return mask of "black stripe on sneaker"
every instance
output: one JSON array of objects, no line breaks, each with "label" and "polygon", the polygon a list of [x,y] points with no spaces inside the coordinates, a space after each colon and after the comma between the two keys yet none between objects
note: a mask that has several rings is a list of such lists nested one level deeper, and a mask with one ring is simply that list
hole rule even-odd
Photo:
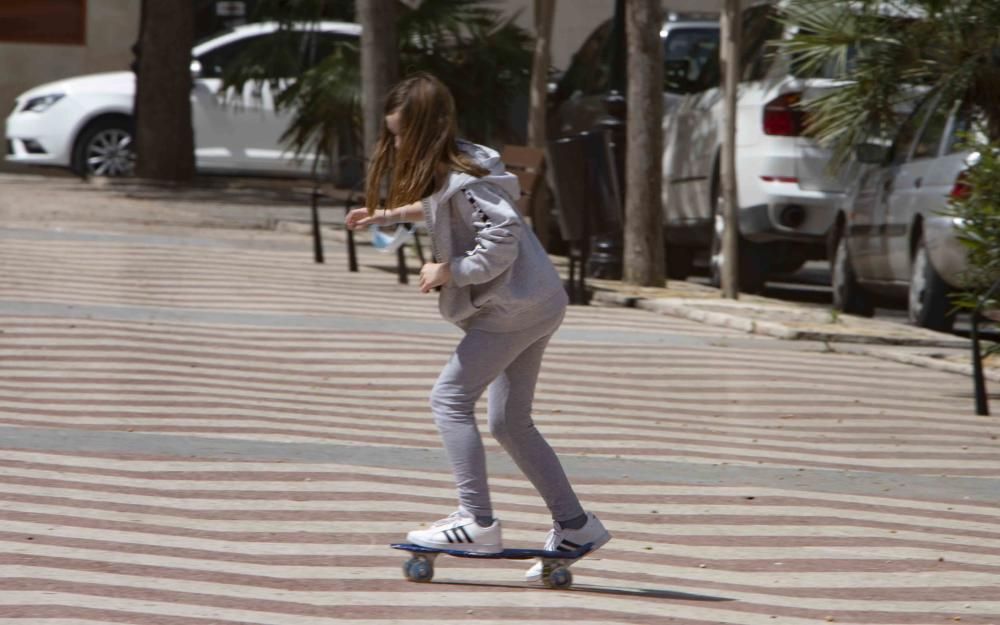
[{"label": "black stripe on sneaker", "polygon": [[474,541],[468,533],[462,526],[461,526],[453,530],[457,537],[459,529],[462,533],[464,535],[465,541],[469,543],[473,543]]},{"label": "black stripe on sneaker", "polygon": [[571,551],[579,549],[582,546],[565,539],[564,538],[560,544],[560,547],[570,547],[567,549]]},{"label": "black stripe on sneaker", "polygon": [[445,537],[447,538],[448,542],[453,544],[455,541],[449,533],[449,530],[443,530],[442,532]]}]

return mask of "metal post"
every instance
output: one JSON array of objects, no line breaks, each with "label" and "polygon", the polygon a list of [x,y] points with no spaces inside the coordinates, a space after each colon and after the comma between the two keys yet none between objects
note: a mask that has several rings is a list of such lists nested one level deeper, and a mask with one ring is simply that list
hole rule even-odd
[{"label": "metal post", "polygon": [[396,251],[397,257],[397,266],[398,282],[401,284],[408,284],[408,273],[405,256],[405,245],[401,245]]},{"label": "metal post", "polygon": [[314,256],[315,263],[324,263],[324,256],[319,216],[318,202],[321,194],[318,188],[314,186],[312,193],[312,200],[311,204]]},{"label": "metal post", "polygon": [[989,416],[988,403],[986,391],[978,333],[979,313],[978,305],[972,314],[971,326],[972,348],[972,358],[976,412],[980,416]]},{"label": "metal post", "polygon": [[738,278],[739,274],[738,205],[735,164],[736,100],[740,72],[739,41],[741,32],[741,0],[725,0],[721,24],[722,43],[721,54],[724,70],[723,82],[725,131],[723,135],[720,168],[720,181],[725,212],[724,217],[725,229],[723,233],[721,286],[724,298],[738,299],[739,289]]},{"label": "metal post", "polygon": [[972,351],[972,358],[976,415],[989,416],[988,400],[982,363],[982,358],[978,330],[978,325],[981,318],[982,307],[991,299],[1000,286],[1000,279],[991,286],[984,296],[980,298],[972,314],[971,325]]},{"label": "metal post", "polygon": [[353,231],[348,228],[347,233],[348,261],[348,267],[350,272],[358,272],[359,270],[357,256]]}]

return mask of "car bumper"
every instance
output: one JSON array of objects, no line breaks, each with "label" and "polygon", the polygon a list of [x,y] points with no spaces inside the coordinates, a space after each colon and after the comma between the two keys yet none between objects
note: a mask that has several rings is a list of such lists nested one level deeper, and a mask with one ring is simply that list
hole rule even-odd
[{"label": "car bumper", "polygon": [[958,238],[958,221],[955,217],[935,216],[926,219],[924,223],[924,235],[930,262],[941,278],[953,287],[962,288],[962,277],[968,266],[967,261],[967,251]]},{"label": "car bumper", "polygon": [[742,235],[752,241],[763,242],[784,240],[811,243],[822,243],[835,222],[837,209],[844,196],[842,182],[823,173],[828,165],[829,153],[800,138],[769,137],[742,147],[737,153],[738,195],[741,208],[740,227]]},{"label": "car bumper", "polygon": [[[764,242],[780,240],[796,241],[808,243],[824,243],[836,220],[837,208],[843,194],[795,189],[790,189],[766,195],[765,202],[742,207],[740,211],[740,230],[742,235],[750,241]],[[782,184],[787,187],[792,185]]]},{"label": "car bumper", "polygon": [[5,129],[5,157],[8,162],[31,164],[68,166],[71,160],[72,142],[76,130],[70,115],[63,114],[52,114],[56,108],[65,103],[60,101],[51,109],[43,113],[21,112],[12,113],[6,120]]}]

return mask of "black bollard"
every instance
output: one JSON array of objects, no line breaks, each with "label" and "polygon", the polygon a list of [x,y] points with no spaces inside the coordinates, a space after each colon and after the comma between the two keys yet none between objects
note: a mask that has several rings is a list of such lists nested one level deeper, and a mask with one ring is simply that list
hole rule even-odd
[{"label": "black bollard", "polygon": [[318,202],[321,194],[318,188],[314,187],[312,194],[312,202],[311,206],[313,235],[314,259],[316,263],[324,263],[324,256],[319,216]]}]

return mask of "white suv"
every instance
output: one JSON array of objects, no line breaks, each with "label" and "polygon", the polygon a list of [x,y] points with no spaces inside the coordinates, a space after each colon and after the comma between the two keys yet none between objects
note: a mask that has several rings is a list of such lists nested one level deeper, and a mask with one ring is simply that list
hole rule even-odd
[{"label": "white suv", "polygon": [[[10,162],[68,167],[80,175],[120,176],[131,173],[134,157],[132,145],[135,74],[125,71],[76,77],[42,85],[20,95],[6,123],[6,160]],[[268,83],[248,83],[241,93],[220,93],[224,70],[249,46],[259,45],[278,30],[278,23],[260,23],[241,26],[196,45],[192,51],[193,89],[191,95],[196,164],[199,171],[305,175],[311,170],[311,154],[297,161],[282,147],[280,139],[289,125],[292,115],[287,111],[276,112],[272,93]],[[294,29],[306,68],[324,57],[338,42],[359,40],[360,25],[337,22],[323,22]]]},{"label": "white suv", "polygon": [[[768,42],[785,36],[774,7],[760,5],[743,11],[742,77],[737,98],[736,168],[740,241],[740,289],[750,292],[760,291],[768,274],[794,271],[808,259],[828,257],[828,239],[845,186],[842,180],[827,171],[831,153],[803,135],[805,114],[795,105],[836,86],[830,78],[799,76],[794,63],[768,46]],[[723,96],[719,87],[719,73],[718,65],[701,67],[680,101],[667,109],[664,121],[665,140],[663,205],[668,236],[674,244],[673,257],[682,256],[676,248],[681,244],[689,262],[698,250],[710,249],[713,280],[718,282],[723,210],[720,210],[719,156],[724,125]]]}]

